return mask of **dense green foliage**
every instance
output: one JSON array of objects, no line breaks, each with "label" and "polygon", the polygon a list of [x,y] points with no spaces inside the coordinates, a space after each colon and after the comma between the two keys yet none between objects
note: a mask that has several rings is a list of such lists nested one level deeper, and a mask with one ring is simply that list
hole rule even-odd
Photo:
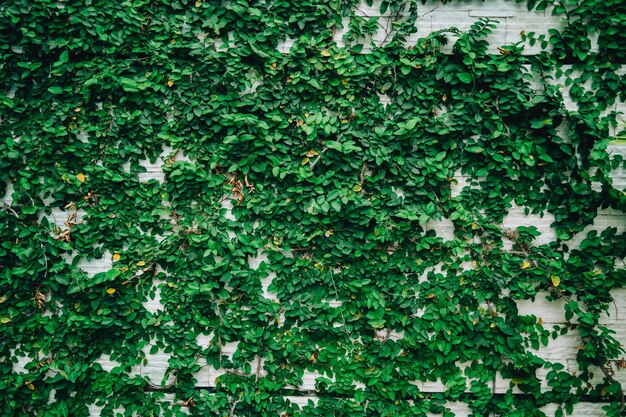
[{"label": "dense green foliage", "polygon": [[[616,115],[606,110],[626,91],[619,64],[626,62],[626,9],[622,0],[528,1],[528,8],[552,9],[566,20],[546,38],[527,34],[524,42],[503,46],[500,54],[489,54],[485,38],[498,23],[481,19],[465,34],[451,28],[407,44],[423,5],[415,0],[384,0],[381,6],[394,23],[358,15],[355,0],[190,1],[184,0],[59,2],[10,0],[0,5],[0,193],[11,192],[13,204],[0,209],[0,394],[2,415],[86,416],[89,404],[104,405],[102,415],[259,415],[421,416],[428,412],[446,415],[449,402],[468,402],[475,415],[538,416],[543,405],[557,403],[561,414],[581,400],[606,402],[609,417],[623,413],[623,389],[611,376],[611,362],[624,352],[609,330],[597,322],[612,300],[610,291],[626,284],[623,263],[626,241],[614,228],[589,235],[577,249],[567,242],[593,221],[600,207],[625,211],[626,195],[612,186],[609,171],[623,163],[605,152]],[[532,226],[507,231],[501,223],[512,203],[555,216],[556,241],[535,245],[538,230]],[[533,350],[568,332],[581,335],[577,373],[538,357]],[[564,318],[571,324],[554,329],[534,316],[520,316],[515,303],[545,293],[565,303]],[[165,381],[148,381],[130,371],[143,362],[146,346],[172,355]],[[299,409],[284,397],[295,393],[306,370],[326,375],[316,383],[319,403]],[[202,357],[211,368],[226,368],[215,388],[198,389],[194,377]],[[139,181],[143,161],[157,162],[167,148],[173,151],[162,159],[165,181]],[[114,256],[113,269],[91,277],[78,266],[80,260]],[[454,239],[444,240],[427,222],[446,218],[454,224]],[[157,282],[165,309],[154,314],[142,306]],[[69,214],[65,227],[55,227],[44,215],[56,206]],[[439,381],[448,386],[444,393],[422,393],[414,381]],[[473,184],[452,195],[454,174],[470,175]],[[546,51],[534,57],[521,55],[524,44],[545,42]],[[504,395],[492,392],[496,374],[512,381]],[[345,47],[336,46],[332,35],[349,21]],[[94,362],[103,355],[120,363],[108,373]],[[276,275],[269,289],[280,301],[264,298],[261,280]],[[569,89],[579,111],[565,110],[562,93]],[[24,373],[11,371],[18,356],[30,357]],[[369,45],[372,33],[385,29],[385,45]],[[222,354],[223,344],[239,341],[233,357]],[[276,49],[287,37],[295,41],[288,54]],[[547,371],[548,388],[541,389],[537,371]],[[198,334],[214,335],[208,346],[196,342]],[[256,269],[249,262],[261,254],[269,258]],[[607,372],[596,385],[588,382],[599,369]],[[234,221],[226,216],[225,200],[232,200]],[[454,45],[451,53],[441,52],[446,41]],[[384,107],[378,95],[388,95],[391,103]],[[598,38],[596,53],[588,40]],[[263,373],[251,370],[262,362]]]}]

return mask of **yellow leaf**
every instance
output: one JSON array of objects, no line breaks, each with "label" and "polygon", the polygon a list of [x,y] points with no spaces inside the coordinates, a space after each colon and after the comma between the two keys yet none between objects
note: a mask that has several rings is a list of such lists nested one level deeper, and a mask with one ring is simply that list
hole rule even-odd
[{"label": "yellow leaf", "polygon": [[331,55],[331,53],[327,50],[326,49],[321,51],[321,55],[325,57],[330,57]]},{"label": "yellow leaf", "polygon": [[116,289],[114,288],[108,288],[106,291],[107,294],[111,295],[115,293],[116,291]]},{"label": "yellow leaf", "polygon": [[11,321],[11,319],[7,317],[4,317],[0,319],[0,323],[5,324],[10,323]]},{"label": "yellow leaf", "polygon": [[332,236],[334,233],[332,229],[330,229],[325,232],[325,236],[328,237]]},{"label": "yellow leaf", "polygon": [[84,183],[85,179],[85,175],[81,173],[80,173],[76,175],[76,178],[82,183]]},{"label": "yellow leaf", "polygon": [[137,262],[136,265],[140,267],[144,266],[146,265],[145,261],[142,260],[142,261]]},{"label": "yellow leaf", "polygon": [[560,278],[558,276],[552,275],[551,277],[551,281],[554,287],[558,287],[560,284]]},{"label": "yellow leaf", "polygon": [[27,385],[27,387],[31,390],[35,390],[35,388],[34,383],[33,385],[30,381]]},{"label": "yellow leaf", "polygon": [[308,162],[309,164],[310,158],[306,157],[302,160],[301,165],[306,165]]},{"label": "yellow leaf", "polygon": [[168,87],[172,87],[174,84],[174,83],[172,79],[168,79],[167,83]]},{"label": "yellow leaf", "polygon": [[113,262],[115,262],[119,261],[121,257],[119,253],[114,253],[116,254],[113,254],[112,258]]},{"label": "yellow leaf", "polygon": [[315,156],[318,156],[319,154],[318,152],[312,149],[305,154],[306,157],[311,158]]},{"label": "yellow leaf", "polygon": [[8,300],[8,296],[6,295],[4,295],[0,297],[0,304],[6,302]]},{"label": "yellow leaf", "polygon": [[496,324],[495,326],[495,323],[491,323],[490,326],[490,328],[495,328]]},{"label": "yellow leaf", "polygon": [[524,270],[528,268],[529,266],[530,268],[531,263],[527,261],[524,261],[522,265],[521,264],[520,269]]},{"label": "yellow leaf", "polygon": [[538,318],[537,322],[540,326],[541,325],[543,324],[543,319],[540,317],[541,318]]},{"label": "yellow leaf", "polygon": [[353,191],[358,192],[362,191],[362,186],[359,184],[356,185],[352,187]]},{"label": "yellow leaf", "polygon": [[202,4],[202,2],[200,1],[196,1],[195,5],[196,7],[200,7]]},{"label": "yellow leaf", "polygon": [[435,297],[434,293],[429,293],[427,296],[428,299],[431,299]]}]

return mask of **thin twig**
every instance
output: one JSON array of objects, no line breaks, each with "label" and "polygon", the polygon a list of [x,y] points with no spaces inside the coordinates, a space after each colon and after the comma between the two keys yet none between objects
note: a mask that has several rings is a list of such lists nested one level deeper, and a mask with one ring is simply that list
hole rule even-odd
[{"label": "thin twig", "polygon": [[146,381],[148,384],[151,390],[160,391],[166,390],[170,388],[176,384],[178,377],[178,372],[174,372],[175,377],[174,380],[170,383],[163,386],[157,385],[149,381]]},{"label": "thin twig", "polygon": [[236,407],[241,401],[241,399],[238,399],[233,403],[229,412],[229,416],[231,417],[235,417],[235,416],[234,412]]},{"label": "thin twig", "polygon": [[11,206],[4,204],[3,204],[2,208],[6,211],[13,215],[15,217],[19,219],[20,219],[19,215]]},{"label": "thin twig", "polygon": [[328,149],[326,146],[320,153],[315,160],[315,161],[312,162],[310,166],[311,168],[312,170],[321,158],[322,154],[324,154]]},{"label": "thin twig", "polygon": [[46,254],[44,245],[42,244],[41,243],[41,247],[43,251],[43,254],[45,262],[44,279],[44,280],[47,278],[48,272],[49,267],[48,258]]},{"label": "thin twig", "polygon": [[257,360],[257,367],[255,377],[255,384],[259,382],[258,381],[260,377],[261,367],[261,363],[262,359],[261,355],[258,355]]},{"label": "thin twig", "polygon": [[[355,347],[353,341],[352,335],[346,328],[346,321],[343,309],[343,303],[342,303],[337,307],[339,308],[341,317],[343,322],[342,331],[347,335],[349,339],[353,349],[355,349]],[[338,291],[334,277],[334,272],[330,269],[330,274],[331,280],[337,301],[341,301],[339,299]]]},{"label": "thin twig", "polygon": [[427,12],[420,15],[419,15],[418,19],[420,19],[425,16],[432,13],[436,10],[442,5],[440,4],[434,7],[434,8]]}]

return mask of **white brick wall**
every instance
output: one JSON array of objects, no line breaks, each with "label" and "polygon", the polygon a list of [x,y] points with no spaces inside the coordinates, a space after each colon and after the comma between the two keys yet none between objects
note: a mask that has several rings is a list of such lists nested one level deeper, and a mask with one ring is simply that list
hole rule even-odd
[{"label": "white brick wall", "polygon": [[[509,0],[465,0],[446,3],[434,2],[420,6],[420,17],[417,23],[418,33],[408,40],[409,45],[432,32],[452,26],[465,30],[480,17],[490,17],[500,21],[497,28],[489,38],[490,52],[497,53],[497,47],[519,41],[521,32],[534,32],[538,35],[546,33],[548,28],[560,27],[561,17],[552,16],[550,10],[528,12],[524,4],[517,4]],[[542,358],[563,363],[568,371],[577,371],[576,354],[581,342],[575,331],[558,338],[536,352]],[[541,293],[535,301],[525,300],[517,302],[520,314],[534,315],[541,318],[546,328],[564,323],[563,301],[548,302]],[[512,228],[523,225],[538,227],[541,232],[536,244],[547,243],[555,239],[555,232],[550,226],[555,218],[548,213],[542,217],[535,215],[525,215],[522,207],[512,207],[503,223],[503,227]],[[169,355],[161,351],[151,355],[149,345],[144,348],[146,363],[135,370],[155,385],[171,382],[173,375],[166,381],[162,381],[168,367]],[[620,289],[613,292],[615,302],[610,307],[609,314],[602,318],[602,323],[616,331],[616,338],[626,344],[626,289]],[[579,244],[589,230],[601,230],[608,226],[617,227],[620,232],[626,231],[626,216],[621,212],[608,209],[600,211],[594,224],[573,238],[573,246]],[[166,149],[156,163],[143,162],[146,172],[138,175],[138,181],[164,181],[163,163],[174,154],[172,149]],[[214,387],[216,378],[225,373],[223,369],[216,370],[204,361],[196,375],[199,387]],[[112,268],[111,253],[107,252],[102,259],[82,262],[79,266],[91,275]],[[453,239],[453,226],[449,220],[443,219],[424,224],[424,229],[433,229],[446,240]],[[581,403],[576,406],[572,416],[603,416],[602,404]],[[308,371],[304,373],[302,385],[296,388],[306,392],[315,390],[316,379],[323,375]],[[48,218],[54,224],[63,229],[70,212],[54,208]],[[144,301],[144,307],[155,314],[164,308],[160,300],[160,290],[157,290],[155,298]],[[455,416],[469,416],[470,410],[465,403],[450,403],[446,406],[451,409]],[[442,392],[447,388],[439,382],[418,382],[420,389],[431,392]],[[621,168],[613,172],[614,183],[617,188],[626,189],[626,170]],[[363,4],[359,7],[358,14],[371,17],[380,15],[378,4],[370,7]],[[304,395],[286,398],[301,406],[319,401],[315,396]],[[459,174],[455,176],[456,183],[453,187],[453,195],[458,195],[468,183],[468,178]],[[279,301],[275,294],[268,292],[268,287],[275,276],[271,275],[262,281],[263,294],[268,300]],[[502,393],[509,389],[509,382],[498,376],[494,382],[495,392]],[[119,365],[106,356],[97,361],[106,371]],[[609,152],[626,156],[626,144],[615,144],[609,146]],[[222,346],[222,354],[232,356],[238,347],[236,342]],[[257,257],[248,259],[251,267],[256,268],[267,259],[261,252]],[[12,204],[12,185],[8,184],[7,192],[0,202],[8,205]],[[212,340],[212,335],[199,335],[198,342],[201,346],[207,346]],[[19,373],[29,358],[19,358],[13,370]],[[620,369],[615,377],[626,386],[626,370]],[[620,114],[618,118],[620,125],[612,134],[626,127],[626,116]],[[387,35],[382,27],[373,40],[379,44]],[[288,51],[294,40],[287,40],[279,47],[284,53]],[[618,102],[611,110],[626,112],[626,103]],[[226,199],[223,204],[228,217],[232,219],[230,200]],[[342,37],[346,31],[338,31],[334,38],[338,45],[343,45]],[[524,54],[534,54],[539,51],[538,47],[526,46]],[[90,409],[93,416],[99,416],[101,407],[93,405]],[[556,407],[550,406],[542,410],[552,416]],[[565,107],[575,111],[575,104],[567,99]],[[176,160],[189,160],[185,155],[177,154]],[[388,17],[382,16],[380,22],[384,27]],[[77,221],[83,220],[84,213],[78,212]],[[340,307],[340,302],[329,300],[336,307]],[[155,282],[157,289],[163,282]],[[165,403],[174,399],[169,395]],[[257,362],[251,364],[254,372]],[[402,334],[396,334],[394,338],[401,338]],[[78,139],[85,140],[86,133]],[[454,43],[452,39],[447,49]]]},{"label": "white brick wall", "polygon": [[[560,16],[552,16],[551,9],[529,12],[524,4],[505,0],[491,0],[487,1],[473,0],[443,2],[431,1],[424,5],[419,4],[418,9],[419,18],[416,23],[417,32],[409,37],[407,41],[407,46],[413,45],[419,39],[425,37],[434,32],[444,30],[454,26],[464,32],[480,18],[488,18],[499,21],[497,27],[487,39],[490,45],[489,49],[490,53],[498,53],[498,47],[521,41],[521,32],[528,34],[534,32],[536,37],[546,35],[549,28],[562,28],[562,20]],[[381,16],[380,11],[380,1],[376,2],[371,6],[367,6],[363,1],[355,13],[360,16],[379,18],[379,29],[372,39],[363,39],[358,42],[364,45],[363,52],[369,52],[371,40],[377,45],[381,45],[384,40],[390,41],[392,36],[387,36],[389,24],[389,12]],[[337,31],[333,38],[338,46],[344,46],[343,36],[347,31],[348,21],[343,21],[344,29]],[[523,53],[529,55],[537,54],[541,49],[538,42],[534,46],[526,45]],[[286,39],[278,48],[283,52],[288,52],[295,39]],[[450,51],[457,36],[450,34],[446,51]]]}]

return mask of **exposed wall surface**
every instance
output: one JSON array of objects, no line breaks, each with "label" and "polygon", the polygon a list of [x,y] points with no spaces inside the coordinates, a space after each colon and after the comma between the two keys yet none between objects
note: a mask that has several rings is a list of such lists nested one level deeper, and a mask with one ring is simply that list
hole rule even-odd
[{"label": "exposed wall surface", "polygon": [[[548,292],[540,292],[535,300],[520,300],[517,304],[521,315],[536,316],[547,327],[567,324],[564,317],[564,301],[547,301]],[[573,333],[551,341],[536,352],[538,356],[547,360],[563,363],[568,371],[575,372],[579,369],[575,358],[582,342],[579,336]],[[555,240],[555,235],[550,226],[555,219],[550,215],[542,216],[527,214],[519,207],[513,207],[503,222],[505,228],[514,228],[521,226],[536,226],[541,233],[537,240],[537,244],[547,244]],[[622,344],[626,343],[626,289],[619,289],[612,294],[614,299],[607,315],[600,322],[615,332],[615,336]],[[145,364],[135,367],[135,373],[157,384],[161,383],[168,368],[171,355],[163,352],[150,353],[151,345],[146,345],[143,349],[146,359]],[[575,247],[589,231],[615,227],[621,232],[626,231],[626,217],[623,212],[608,209],[599,212],[594,224],[572,238],[571,244]],[[317,380],[325,376],[319,373],[306,371],[302,377],[302,384],[291,387],[303,394],[287,396],[290,401],[301,406],[318,402],[315,393]],[[215,388],[217,378],[226,373],[226,369],[217,369],[203,362],[202,367],[195,375],[198,388]],[[155,281],[152,294],[144,300],[143,306],[155,315],[165,308],[160,301],[160,292],[168,283],[164,281]],[[110,252],[105,258],[82,263],[81,268],[91,275],[108,271],[113,265]],[[602,403],[580,403],[575,408],[572,416],[603,416]],[[433,230],[445,239],[453,239],[453,225],[445,221],[432,221],[424,227]],[[165,181],[161,165],[145,163],[147,172],[138,175],[138,181],[156,180]],[[419,387],[425,393],[446,391],[448,387],[440,382],[420,382]],[[63,227],[70,213],[57,209],[49,217],[54,224]],[[448,406],[455,416],[469,416],[472,412],[465,403],[459,403]],[[626,190],[626,170],[622,168],[612,173],[616,186]],[[510,388],[510,381],[498,377],[494,382],[494,393],[504,393]],[[615,366],[616,378],[622,385],[626,385],[626,368],[616,362]],[[109,371],[120,364],[105,356],[96,361],[105,369]],[[222,346],[222,354],[232,357],[237,348],[237,342],[231,342]],[[271,276],[263,281],[263,297],[280,302],[268,289]],[[200,346],[209,346],[213,339],[212,335],[199,334],[196,339]],[[610,153],[620,154],[626,157],[626,146],[614,145],[609,148]],[[257,268],[261,262],[267,262],[267,256],[249,259],[250,267]],[[468,177],[458,176],[456,180],[458,192],[467,185]],[[20,371],[29,358],[18,358],[19,362],[13,370]],[[91,416],[100,416],[101,408],[94,405],[91,409]],[[402,334],[391,334],[390,339],[402,339]],[[601,371],[596,368],[596,381],[602,379]],[[554,407],[546,407],[545,412],[549,415],[554,412]],[[330,301],[329,306],[337,308],[341,303]],[[253,362],[251,372],[255,374],[257,365]],[[227,206],[224,216],[232,216]],[[164,381],[172,383],[173,376]],[[544,380],[543,387],[548,389]]]},{"label": "exposed wall surface", "polygon": [[[69,201],[69,196],[58,199],[60,186],[57,189],[47,189],[40,199],[47,205],[45,209],[35,210],[31,222],[33,223],[49,221],[49,235],[74,247],[56,251],[54,257],[66,261],[61,262],[58,271],[70,270],[76,275],[68,276],[68,282],[60,280],[62,290],[71,295],[63,299],[68,305],[62,305],[58,299],[55,309],[47,306],[41,312],[33,307],[32,311],[46,317],[63,316],[70,302],[75,301],[75,311],[105,318],[111,315],[112,308],[139,311],[136,320],[121,321],[116,331],[119,336],[128,329],[128,345],[135,344],[129,349],[125,342],[122,347],[104,344],[85,354],[96,358],[89,365],[91,371],[123,376],[129,385],[138,386],[135,402],[157,402],[165,413],[194,414],[194,402],[214,405],[215,410],[226,410],[225,415],[245,415],[236,408],[241,401],[232,381],[239,377],[255,386],[259,380],[274,381],[273,374],[288,373],[289,365],[302,372],[296,376],[289,375],[275,388],[259,390],[258,403],[273,404],[273,410],[288,410],[288,411],[274,411],[275,415],[290,416],[289,412],[301,410],[303,415],[315,415],[319,400],[337,402],[337,415],[349,415],[350,407],[359,408],[360,415],[368,415],[368,400],[360,400],[359,395],[367,392],[373,384],[367,374],[362,379],[345,382],[341,367],[327,367],[325,355],[331,356],[337,352],[349,352],[354,355],[360,342],[371,348],[377,342],[380,346],[391,346],[389,355],[401,356],[410,343],[405,339],[405,331],[378,323],[375,318],[363,336],[369,338],[363,343],[361,335],[350,333],[346,318],[358,322],[348,292],[354,300],[363,291],[339,282],[340,292],[335,279],[339,281],[343,272],[341,263],[326,267],[323,265],[324,259],[311,259],[311,255],[297,253],[301,249],[296,245],[282,249],[279,237],[263,234],[264,245],[253,246],[251,243],[243,253],[241,264],[233,265],[232,270],[243,271],[251,277],[256,293],[250,295],[253,301],[241,301],[240,313],[226,309],[225,317],[220,315],[220,306],[237,298],[236,285],[228,279],[211,287],[213,280],[195,282],[178,278],[187,272],[184,267],[174,267],[170,257],[176,257],[176,254],[158,252],[162,241],[168,243],[177,234],[190,236],[189,241],[174,249],[184,251],[185,245],[202,247],[205,257],[212,260],[205,265],[208,274],[215,270],[231,271],[224,264],[222,251],[209,242],[224,233],[223,242],[232,241],[233,248],[246,245],[242,236],[255,235],[260,215],[253,225],[248,216],[239,211],[243,198],[253,196],[254,184],[248,184],[248,174],[237,177],[237,171],[231,169],[225,164],[223,170],[200,146],[198,150],[184,143],[187,139],[191,142],[191,133],[189,138],[182,136],[175,138],[164,127],[160,133],[157,127],[152,136],[155,140],[144,145],[149,151],[142,150],[137,157],[129,158],[119,172],[130,182],[139,188],[144,186],[145,195],[115,197],[123,200],[126,197],[128,206],[139,205],[140,201],[158,199],[160,194],[161,200],[156,205],[158,210],[145,208],[146,217],[154,216],[154,231],[146,228],[147,221],[137,214],[137,226],[119,219],[119,229],[135,230],[127,233],[134,234],[131,240],[125,234],[120,242],[102,241],[93,246],[97,249],[92,250],[90,241],[82,242],[79,237],[74,237],[77,225],[87,235],[97,229],[99,222],[106,217],[115,220],[117,213],[96,210],[98,203],[95,192],[84,193],[78,205]],[[406,38],[405,47],[410,49],[421,40],[439,31],[445,32],[448,42],[440,48],[447,56],[455,53],[453,45],[479,18],[488,18],[500,22],[486,38],[488,54],[505,54],[511,44],[524,45],[523,55],[532,59],[542,52],[541,41],[549,39],[549,29],[560,28],[564,25],[563,15],[553,14],[551,6],[544,10],[527,10],[526,4],[503,0],[431,2],[418,6],[417,31]],[[277,255],[315,264],[313,269],[329,274],[326,297],[312,304],[309,316],[324,314],[334,318],[330,329],[339,329],[337,332],[346,332],[346,339],[353,342],[352,351],[349,346],[340,346],[336,352],[330,352],[328,346],[305,352],[309,356],[300,358],[300,362],[274,364],[274,353],[266,351],[254,353],[255,339],[264,337],[262,329],[252,337],[248,325],[243,325],[248,333],[234,337],[229,333],[224,340],[219,327],[203,317],[201,311],[210,311],[216,321],[242,326],[238,321],[239,313],[245,315],[260,305],[270,306],[258,322],[266,321],[279,330],[273,330],[272,337],[284,337],[287,343],[307,343],[297,338],[288,339],[285,335],[303,325],[305,314],[296,318],[285,317],[285,313],[290,314],[297,302],[306,311],[307,288],[290,292],[281,287],[287,284],[283,272],[276,273],[271,259],[278,259]],[[562,370],[574,376],[582,372],[579,360],[580,353],[589,342],[576,330],[580,322],[566,314],[572,301],[567,294],[556,297],[564,286],[559,287],[561,277],[542,277],[544,282],[536,295],[513,299],[506,311],[516,310],[518,316],[539,328],[541,326],[548,338],[531,346],[531,337],[524,339],[529,358],[534,356],[548,363],[562,365]],[[518,205],[514,199],[507,200],[507,214],[493,226],[506,233],[514,234],[520,226],[524,230],[535,227],[539,233],[528,247],[539,248],[553,245],[565,259],[575,250],[590,244],[585,240],[593,230],[600,234],[608,228],[616,228],[616,236],[626,233],[626,215],[623,207],[617,207],[615,204],[599,204],[595,218],[583,229],[564,239],[557,229],[560,214]],[[472,395],[477,394],[469,373],[461,382],[436,378],[433,381],[426,378],[409,382],[418,389],[420,400],[436,398],[446,410],[437,411],[436,406],[422,415],[472,416]],[[25,338],[0,355],[8,365],[10,373],[26,387],[25,391],[37,392],[37,381],[30,381],[31,375],[42,367],[57,363],[53,355],[43,354],[35,341]],[[626,120],[622,112],[626,113],[626,102],[617,99],[596,115],[597,119],[615,112],[617,120],[605,129],[612,141],[605,148],[611,159],[619,161],[606,173],[612,180],[612,187],[622,193],[626,193],[626,167],[620,160],[626,159],[626,146],[620,132],[623,132]],[[210,187],[222,189],[212,198],[214,216],[220,220],[207,220],[206,234],[200,219],[202,216],[192,217],[195,204],[203,205],[201,192],[191,200],[173,200],[170,196],[183,193],[173,179],[177,168],[186,176],[188,172],[207,170],[206,178],[196,181],[210,183]],[[92,104],[81,99],[72,105],[80,115],[81,109],[90,106],[99,111],[101,120],[111,116],[111,125],[78,127],[71,134],[75,143],[69,152],[66,148],[61,152],[81,154],[81,143],[87,146],[107,136],[102,132],[113,127],[113,114],[118,111],[105,93],[101,97],[94,93]],[[607,311],[599,319],[599,326],[605,331],[613,333],[613,337],[623,346],[626,344],[626,287],[616,284],[610,294]],[[367,19],[378,17],[378,27],[372,37],[362,40],[364,46],[360,54],[370,53],[379,46],[389,43],[392,24],[403,16],[393,15],[391,11],[381,15],[379,3],[368,5],[363,3],[356,8],[355,15]],[[421,271],[421,276],[415,279],[415,287],[452,274],[447,272],[453,263],[461,280],[465,273],[476,269],[481,260],[469,251],[459,251],[454,262],[434,264]],[[430,231],[441,240],[442,245],[448,244],[452,249],[456,238],[455,232],[462,228],[450,216],[428,216],[425,219],[411,219],[417,233],[426,236]],[[59,375],[71,382],[48,391],[49,403],[65,401],[77,393],[72,384],[76,383],[78,376],[69,377],[73,364],[58,365],[41,377],[41,387],[48,381],[56,383],[62,378]],[[568,62],[562,67],[563,73],[554,75],[548,83],[558,86],[563,94],[563,111],[585,112],[587,109],[579,109],[577,99],[570,97],[569,85],[577,82],[582,68]],[[472,195],[472,189],[484,189],[484,177],[467,174],[460,166],[448,179],[450,199],[462,200]],[[498,373],[488,382],[494,398],[514,397],[521,404],[527,396],[524,379],[504,377]],[[609,369],[612,379],[626,387],[626,364],[621,356],[591,370],[591,380],[584,382],[592,387],[606,382],[604,373]],[[585,395],[573,406],[571,416],[605,416],[605,407],[615,403],[615,397]],[[7,176],[4,194],[0,201],[8,215],[19,218],[21,209],[29,204],[22,193],[14,198],[15,187],[19,186],[19,174]],[[171,113],[161,115],[166,121],[159,122],[184,125],[195,117],[186,117],[198,103],[189,104],[198,97],[191,93],[178,102],[173,98]],[[124,404],[117,404],[110,398],[101,398],[88,405],[90,415],[126,415]],[[309,153],[294,154],[293,163],[313,170],[324,153],[320,144],[306,144]],[[103,300],[109,300],[137,284],[136,299],[132,303],[102,304],[82,294],[100,290]],[[232,31],[203,46],[217,52],[230,53],[237,41]],[[245,90],[239,92],[242,97],[255,95],[258,87],[263,91],[264,75],[250,71]],[[100,337],[84,324],[87,319],[76,319],[67,323],[67,326],[85,326],[85,332],[96,342],[110,337],[109,329],[104,323],[95,332],[102,332]],[[401,188],[401,181],[392,187],[394,197],[384,197],[401,207],[410,199],[404,196],[405,192],[414,193],[408,182]],[[534,377],[542,393],[556,390],[547,381],[554,380],[547,377],[552,369],[539,367]],[[615,264],[614,275],[598,275],[601,279],[623,280],[626,254],[611,257]],[[368,176],[386,178],[377,171],[369,172],[365,162],[360,173],[360,180],[349,186],[357,194],[366,186]],[[477,311],[506,321],[508,314],[496,309],[491,301],[481,301]],[[343,36],[347,33],[351,17],[343,16],[343,27],[336,29],[331,37],[337,49],[345,46]],[[520,257],[522,274],[539,267],[539,263],[530,257],[531,249]],[[20,96],[20,88],[25,88],[18,81],[5,85],[5,96],[11,100]],[[287,57],[296,39],[285,36],[275,49]],[[44,305],[51,300],[51,291],[40,297],[39,286],[32,289],[35,295],[31,300],[34,307],[40,301]],[[189,345],[189,357],[174,351],[168,345],[173,340]],[[539,412],[551,416],[561,412],[559,404],[541,404]],[[515,237],[504,241],[503,252],[515,254],[520,249]],[[124,141],[123,134],[132,135],[119,130],[121,141],[110,141],[100,154],[115,153],[115,147]],[[381,108],[393,107],[396,99],[385,93],[379,93]],[[96,169],[90,174],[72,173],[81,184],[91,181],[90,175],[95,178],[99,175]],[[183,34],[196,29],[181,18],[175,31]],[[539,95],[544,94],[545,80],[532,79],[530,84]],[[202,307],[187,313],[180,311],[189,305],[176,303],[191,303],[197,297],[197,303],[205,303]],[[319,230],[319,236],[311,236],[310,241],[315,242],[315,238],[329,237],[337,232],[333,228]],[[3,326],[18,321],[8,314],[17,314],[12,310],[3,311],[0,303],[0,315],[8,320]],[[144,334],[135,338],[129,326],[141,322]],[[601,197],[605,183],[592,182],[590,189]],[[12,282],[3,287],[3,303],[12,297]],[[408,317],[422,320],[427,309],[414,309]],[[207,34],[202,31],[212,24],[207,16],[205,27],[194,35],[203,43]],[[49,255],[45,256],[44,280],[56,273],[48,266]],[[94,385],[101,384],[97,389],[113,382],[97,377],[90,379]],[[402,291],[401,283],[398,288],[388,288],[389,297],[395,297]],[[388,251],[390,257],[397,247],[380,245],[380,252]],[[132,120],[131,110],[125,109],[122,100],[116,104],[122,111],[128,111],[128,120]],[[180,371],[185,367],[180,364],[193,363],[193,373]],[[456,362],[462,376],[465,369],[473,364]],[[532,73],[531,64],[525,66],[529,80],[538,75]],[[149,248],[158,253],[159,260],[151,262]],[[309,116],[307,113],[296,127],[300,128],[308,123]],[[592,52],[598,51],[597,39],[590,40]],[[129,95],[137,93],[135,85],[124,89]],[[390,406],[405,399],[388,397]],[[365,372],[376,370],[377,363],[369,363]],[[23,52],[17,44],[11,49],[16,55]],[[194,78],[194,69],[184,74],[183,78]],[[195,116],[199,120],[209,114],[203,110]],[[444,397],[456,389],[459,393],[455,398]],[[94,166],[107,166],[105,160],[95,161]],[[226,121],[232,114],[224,114],[224,126],[232,126]],[[540,39],[531,45],[525,36]],[[188,224],[183,214],[176,213],[186,212],[192,220]],[[195,268],[196,257],[188,258],[191,266]],[[202,55],[201,45],[191,49]],[[185,390],[177,390],[178,384],[187,384]],[[272,193],[262,189],[256,190],[257,194]],[[580,297],[581,312],[587,308]],[[220,403],[225,397],[230,399],[230,404]],[[19,245],[19,237],[8,245]],[[180,382],[176,370],[185,375]],[[322,57],[330,54],[327,49],[322,50]],[[522,358],[505,359],[504,364]],[[284,294],[299,293],[291,299]],[[278,125],[269,134],[282,130]],[[365,286],[375,286],[368,278]],[[505,410],[500,410],[501,415],[519,415],[519,414],[506,414]],[[60,9],[67,7],[63,2],[58,3]],[[290,210],[285,202],[285,217]],[[264,410],[257,415],[272,415]],[[400,368],[394,368],[394,372],[403,374]],[[452,347],[453,350],[463,350],[462,346]],[[145,251],[139,246],[142,242],[146,244]],[[446,104],[442,104],[441,111],[446,112]],[[146,130],[153,120],[145,122]],[[234,146],[247,146],[237,141]],[[128,190],[120,181],[120,189]],[[328,387],[338,387],[335,391],[329,391]],[[22,415],[17,407],[14,415]],[[298,74],[292,73],[287,76],[296,78]],[[341,123],[350,123],[348,116]],[[315,192],[313,186],[305,192]],[[181,110],[182,103],[190,106]],[[246,121],[244,125],[249,126],[254,122]],[[131,56],[140,52],[128,51]],[[561,127],[567,137],[566,126]],[[13,137],[18,144],[21,137]],[[195,7],[200,7],[202,2],[196,2]],[[250,179],[256,174],[250,170]],[[460,390],[455,384],[464,384]],[[435,331],[425,338],[434,337]],[[293,148],[300,146],[295,140]],[[381,299],[387,297],[379,291]],[[188,398],[181,397],[192,392]],[[107,34],[98,34],[103,39]],[[622,76],[626,71],[617,71]],[[193,86],[201,91],[202,86]],[[220,397],[225,391],[229,395]],[[215,404],[209,399],[215,397]],[[228,144],[228,136],[223,141]],[[294,275],[298,270],[294,265]],[[412,405],[416,400],[408,400]],[[68,351],[71,352],[72,346],[68,346]],[[183,226],[189,228],[182,232]],[[474,237],[480,243],[480,237]],[[67,388],[67,392],[58,393]],[[26,307],[18,307],[26,311]],[[44,363],[50,357],[50,362]]]}]

